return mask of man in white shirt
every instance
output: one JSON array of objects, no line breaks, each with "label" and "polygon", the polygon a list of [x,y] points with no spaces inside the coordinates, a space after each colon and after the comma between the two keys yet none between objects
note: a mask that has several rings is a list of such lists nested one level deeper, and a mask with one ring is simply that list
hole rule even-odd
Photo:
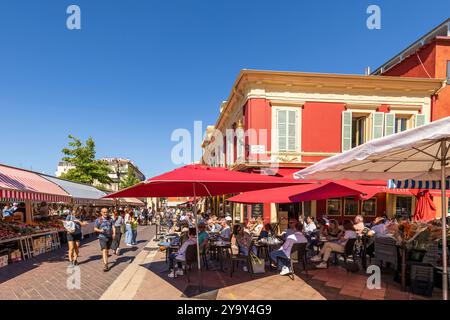
[{"label": "man in white shirt", "polygon": [[[168,277],[172,278],[178,275],[183,275],[182,265],[181,262],[186,260],[185,254],[189,245],[197,245],[196,230],[195,228],[190,228],[189,231],[188,236],[189,234],[189,239],[185,241],[177,253],[172,253],[169,257],[169,263],[171,271],[168,275]],[[174,267],[175,269],[174,263],[177,262],[178,271],[174,272],[173,273]]]},{"label": "man in white shirt", "polygon": [[313,218],[310,216],[309,215],[306,219],[306,221],[304,223],[304,231],[307,235],[308,234],[316,230],[317,228],[316,224],[314,222]]},{"label": "man in white shirt", "polygon": [[224,241],[231,241],[231,229],[228,225],[226,220],[225,219],[221,219],[221,224],[222,228],[220,232],[220,238]]},{"label": "man in white shirt", "polygon": [[307,238],[302,234],[303,226],[301,223],[296,223],[294,227],[295,231],[293,234],[289,235],[281,248],[277,250],[271,252],[270,256],[273,261],[277,264],[279,269],[281,268],[280,275],[286,275],[292,272],[286,264],[290,259],[291,251],[294,244],[299,243],[307,243]]}]

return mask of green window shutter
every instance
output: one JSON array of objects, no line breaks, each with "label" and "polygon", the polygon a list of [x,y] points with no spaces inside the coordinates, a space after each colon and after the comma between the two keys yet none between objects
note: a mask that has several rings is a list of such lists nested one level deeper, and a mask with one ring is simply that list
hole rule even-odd
[{"label": "green window shutter", "polygon": [[352,112],[350,111],[343,111],[342,114],[342,151],[346,151],[351,149],[352,147]]},{"label": "green window shutter", "polygon": [[296,139],[297,133],[297,114],[296,110],[292,110],[288,111],[288,121],[287,126],[288,124],[287,137],[288,137],[287,142],[287,150],[292,152],[296,151],[297,137]]},{"label": "green window shutter", "polygon": [[426,121],[426,116],[423,114],[417,114],[415,117],[415,127],[419,127],[425,125]]},{"label": "green window shutter", "polygon": [[385,126],[384,124],[385,132],[385,136],[387,136],[393,134],[395,131],[395,114],[393,113],[386,113],[385,116]]},{"label": "green window shutter", "polygon": [[382,112],[376,112],[372,113],[372,139],[375,139],[383,137],[384,125],[384,113]]},{"label": "green window shutter", "polygon": [[282,152],[287,151],[287,111],[285,110],[278,110],[277,113],[278,118],[277,119],[277,131],[278,147],[278,151]]}]

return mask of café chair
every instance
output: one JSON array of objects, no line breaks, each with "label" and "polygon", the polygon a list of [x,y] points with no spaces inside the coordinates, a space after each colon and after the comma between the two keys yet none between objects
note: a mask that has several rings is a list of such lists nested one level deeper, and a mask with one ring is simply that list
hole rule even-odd
[{"label": "caf\u00e9 chair", "polygon": [[[189,276],[191,268],[192,270],[192,265],[195,265],[197,262],[197,246],[196,244],[192,244],[187,247],[185,255],[185,261],[177,261],[176,259],[176,262],[181,262],[184,272],[185,275],[188,283],[190,282],[190,278]],[[175,266],[174,268],[174,277],[175,275]]]}]

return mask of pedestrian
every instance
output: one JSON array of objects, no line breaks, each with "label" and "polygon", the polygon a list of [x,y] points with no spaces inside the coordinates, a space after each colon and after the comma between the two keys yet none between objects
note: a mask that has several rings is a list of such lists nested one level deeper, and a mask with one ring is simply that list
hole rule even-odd
[{"label": "pedestrian", "polygon": [[66,218],[65,226],[67,234],[68,250],[69,266],[72,267],[79,265],[77,259],[79,255],[79,249],[82,236],[81,226],[88,224],[83,221],[72,211]]},{"label": "pedestrian", "polygon": [[120,251],[120,244],[122,233],[122,228],[124,224],[124,219],[122,216],[122,212],[118,211],[120,210],[115,210],[114,213],[113,224],[114,222],[115,234],[111,247],[112,250],[115,255],[119,255]]},{"label": "pedestrian", "polygon": [[112,240],[115,236],[115,228],[113,227],[113,223],[111,218],[109,215],[107,208],[102,208],[100,217],[96,219],[95,224],[94,231],[99,234],[98,237],[100,245],[102,252],[104,266],[103,271],[105,272],[109,271],[108,260],[109,249],[111,248]]},{"label": "pedestrian", "polygon": [[131,228],[132,216],[129,211],[129,209],[126,209],[125,220],[124,218],[125,228],[125,244],[128,246],[132,246],[132,230]]},{"label": "pedestrian", "polygon": [[137,245],[137,240],[136,242],[137,236],[138,222],[137,218],[133,216],[132,219],[131,225],[132,235],[131,244],[133,245]]}]

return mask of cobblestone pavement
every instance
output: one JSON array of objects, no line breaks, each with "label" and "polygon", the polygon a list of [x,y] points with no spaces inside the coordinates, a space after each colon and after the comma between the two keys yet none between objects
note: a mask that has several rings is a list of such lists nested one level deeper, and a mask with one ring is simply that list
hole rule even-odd
[{"label": "cobblestone pavement", "polygon": [[0,300],[34,299],[39,300],[57,300],[61,299],[90,300],[99,299],[102,295],[116,279],[130,264],[147,243],[155,235],[155,228],[151,226],[141,226],[138,231],[138,245],[134,247],[127,247],[122,243],[122,251],[120,256],[110,256],[110,263],[111,271],[104,272],[99,244],[95,237],[88,238],[82,241],[80,252],[79,261],[81,284],[81,289],[67,289],[68,268],[67,248],[64,244],[62,248],[49,253],[40,255],[32,259],[18,263],[12,264],[0,269]]},{"label": "cobblestone pavement", "polygon": [[381,288],[369,290],[366,285],[368,276],[362,272],[356,273],[350,273],[340,266],[332,266],[327,270],[315,269],[313,265],[308,265],[308,275],[296,265],[295,280],[280,275],[276,272],[268,272],[264,274],[251,276],[240,268],[230,277],[229,271],[210,271],[218,268],[211,263],[210,269],[203,272],[202,280],[203,286],[207,288],[206,293],[198,296],[196,287],[198,280],[196,271],[192,271],[189,284],[184,275],[174,279],[167,277],[167,266],[164,253],[158,252],[149,264],[142,265],[150,272],[146,272],[138,289],[134,289],[133,299],[141,300],[156,299],[184,299],[189,298],[215,300],[275,300],[279,299],[286,300],[429,300],[441,300],[443,291],[435,288],[432,297],[426,297],[402,291],[400,284],[393,280],[393,273],[383,273],[381,280]]}]

